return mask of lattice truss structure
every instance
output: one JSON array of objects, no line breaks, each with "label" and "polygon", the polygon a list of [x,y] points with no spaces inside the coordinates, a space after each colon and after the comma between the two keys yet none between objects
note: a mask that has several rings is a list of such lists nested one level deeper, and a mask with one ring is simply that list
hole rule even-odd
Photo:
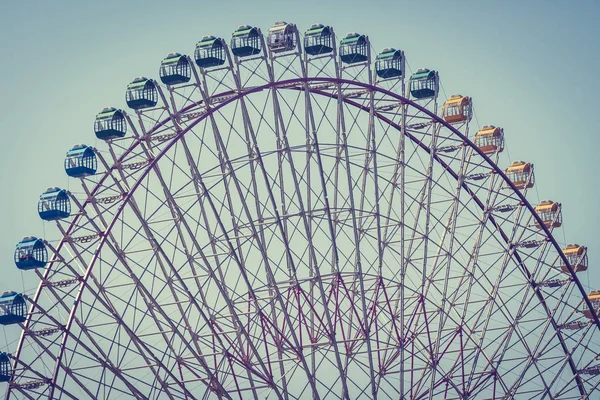
[{"label": "lattice truss structure", "polygon": [[572,265],[551,235],[555,226],[541,219],[527,200],[528,184],[519,189],[496,163],[500,149],[485,153],[474,142],[468,119],[447,123],[435,96],[419,99],[411,97],[405,73],[389,78],[375,74],[368,37],[365,57],[342,63],[331,28],[331,52],[310,55],[303,50],[304,40],[291,23],[285,49],[272,47],[260,30],[251,50],[236,56],[221,38],[223,64],[200,68],[192,57],[180,56],[190,81],[167,85],[150,79],[144,81],[154,102],[127,112],[121,110],[123,137],[114,137],[95,150],[99,171],[79,178],[83,189],[69,193],[73,211],[67,219],[55,219],[60,241],[46,244],[49,258],[45,269],[34,269],[40,279],[15,353],[10,356],[13,370],[5,399],[159,399],[330,399],[376,398],[381,399],[578,399],[599,397],[596,358],[599,350],[598,320]]}]

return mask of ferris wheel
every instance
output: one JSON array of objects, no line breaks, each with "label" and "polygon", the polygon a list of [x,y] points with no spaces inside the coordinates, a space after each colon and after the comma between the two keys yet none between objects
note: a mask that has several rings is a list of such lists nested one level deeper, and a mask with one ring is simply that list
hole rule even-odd
[{"label": "ferris wheel", "polygon": [[264,36],[258,27],[239,26],[229,42],[207,35],[197,43],[193,57],[171,52],[160,64],[159,79],[136,77],[125,90],[128,111],[108,106],[97,115],[93,129],[102,146],[75,145],[66,153],[65,172],[81,183],[81,189],[70,191],[53,187],[41,194],[38,211],[42,219],[56,223],[58,240],[30,236],[16,244],[15,266],[40,276],[36,294],[5,293],[0,299],[0,324],[21,324],[23,333],[13,354],[0,353],[0,381],[6,382],[6,399],[209,399],[357,399],[598,399],[600,378],[599,291],[586,294],[577,274],[588,268],[586,247],[574,244],[561,249],[551,232],[562,224],[561,204],[553,200],[531,205],[526,196],[535,183],[533,163],[520,161],[502,167],[497,164],[504,147],[504,129],[493,125],[472,129],[473,99],[457,94],[438,104],[439,72],[424,68],[408,75],[403,51],[388,47],[373,57],[368,36],[352,32],[338,41],[331,26],[314,24],[302,36],[296,25],[278,21]]}]

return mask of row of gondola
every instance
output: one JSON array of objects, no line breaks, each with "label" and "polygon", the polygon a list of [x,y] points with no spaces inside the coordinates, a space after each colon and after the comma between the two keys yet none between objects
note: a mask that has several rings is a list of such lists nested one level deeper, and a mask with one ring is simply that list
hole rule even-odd
[{"label": "row of gondola", "polygon": [[[205,69],[223,66],[227,61],[227,49],[222,38],[209,35],[204,37],[197,43],[194,53],[194,60],[200,68]],[[263,40],[259,29],[248,25],[241,25],[232,35],[229,47],[233,55],[239,58],[255,56],[263,52]],[[170,53],[161,63],[159,74],[160,80],[166,85],[170,86],[188,83],[191,78],[190,58],[179,53]],[[158,104],[158,98],[155,81],[141,76],[134,79],[127,87],[126,100],[129,107],[136,110],[154,107]],[[313,24],[304,34],[303,49],[307,56],[322,56],[334,52],[334,37],[332,28],[319,24]],[[299,34],[295,25],[278,21],[267,33],[267,46],[272,54],[284,53],[297,50]],[[367,36],[354,32],[346,35],[339,43],[339,56],[342,63],[349,64],[363,63],[369,60],[370,45]],[[398,78],[404,75],[404,59],[402,51],[391,48],[386,48],[376,56],[375,69],[377,76],[382,79]],[[410,95],[417,100],[436,97],[438,89],[438,79],[436,71],[425,69],[420,69],[410,77]]]},{"label": "row of gondola", "polygon": [[[26,237],[16,245],[14,260],[18,269],[28,270],[46,267],[48,261],[48,251],[43,240],[35,237]],[[72,214],[68,191],[54,187],[48,189],[41,195],[38,205],[39,218],[49,221],[67,218]],[[72,147],[67,153],[64,165],[66,173],[71,177],[80,178],[96,174],[98,163],[94,148],[81,144]],[[212,36],[205,36],[197,43],[194,53],[194,61],[201,69],[216,68],[224,65],[227,60],[227,48],[223,39]],[[108,141],[124,137],[127,132],[126,114],[121,110],[110,107],[102,110],[96,117],[93,130],[99,139]],[[334,52],[334,37],[332,27],[314,23],[303,35],[303,48],[307,58],[325,55]],[[248,25],[241,25],[232,35],[229,48],[234,55],[240,58],[258,55],[263,51],[263,39],[259,29]],[[134,110],[156,107],[159,98],[155,81],[144,77],[138,77],[127,86],[126,97],[127,106]],[[191,78],[190,58],[179,53],[171,53],[161,62],[159,73],[162,83],[169,86],[188,83]],[[278,21],[268,32],[266,44],[273,55],[297,50],[299,36],[296,25]],[[343,64],[365,63],[369,61],[370,45],[367,36],[357,33],[349,33],[339,43],[339,57]],[[417,71],[409,77],[409,91],[411,98],[418,100],[435,98],[438,93],[439,82],[437,71],[424,68]],[[404,77],[404,55],[402,51],[387,47],[375,57],[375,73],[381,80]],[[24,296],[15,292],[7,292],[0,296],[0,325],[22,324],[27,318],[27,308]],[[442,116],[448,124],[457,124],[468,122],[472,116],[472,101],[468,96],[455,95],[448,99],[442,107]],[[487,156],[501,152],[504,147],[504,133],[502,128],[489,125],[479,130],[474,138],[474,145]],[[533,164],[517,161],[506,169],[506,174],[518,190],[530,188],[534,185]],[[550,201],[544,201],[534,208],[547,228],[559,227],[562,223],[561,204]],[[588,267],[587,247],[570,244],[562,251],[575,272],[585,271]],[[6,353],[0,353],[0,382],[9,381],[12,375],[10,359]],[[593,291],[588,296],[596,309],[600,308],[600,292]],[[594,318],[589,310],[584,308],[583,313],[587,318]],[[561,269],[568,273],[568,267],[562,264]],[[535,222],[537,228],[542,230],[542,224]]]}]

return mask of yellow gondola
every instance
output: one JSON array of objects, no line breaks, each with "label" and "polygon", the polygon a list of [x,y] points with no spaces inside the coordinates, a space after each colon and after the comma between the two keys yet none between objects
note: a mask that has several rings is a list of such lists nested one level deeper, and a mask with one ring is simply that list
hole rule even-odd
[{"label": "yellow gondola", "polygon": [[504,147],[504,136],[503,129],[492,125],[486,125],[480,130],[475,134],[474,141],[475,146],[479,148],[485,155],[493,154],[497,152],[502,152]]},{"label": "yellow gondola", "polygon": [[512,165],[507,168],[505,172],[510,180],[516,187],[516,188],[521,190],[526,188],[530,188],[534,186],[534,179],[533,164],[521,161],[514,161]]},{"label": "yellow gondola", "polygon": [[[591,303],[596,312],[596,314],[598,314],[600,307],[600,291],[591,291],[587,296],[587,297]],[[583,313],[587,318],[592,319],[593,319],[592,313],[591,312],[588,308],[584,306]]]},{"label": "yellow gondola", "polygon": [[[572,268],[574,272],[580,272],[588,270],[588,265],[587,248],[583,246],[576,244],[569,244],[563,249],[563,253],[567,259]],[[566,273],[569,271],[566,265],[561,265],[561,270]]]},{"label": "yellow gondola", "polygon": [[[548,200],[545,200],[535,207],[536,212],[547,228],[560,227],[562,223],[561,203],[559,203]],[[541,225],[536,219],[535,225],[538,229],[542,229]]]},{"label": "yellow gondola", "polygon": [[471,97],[458,95],[452,95],[444,104],[442,110],[442,115],[445,121],[451,124],[466,122],[470,121],[472,116],[472,102],[470,98]]}]

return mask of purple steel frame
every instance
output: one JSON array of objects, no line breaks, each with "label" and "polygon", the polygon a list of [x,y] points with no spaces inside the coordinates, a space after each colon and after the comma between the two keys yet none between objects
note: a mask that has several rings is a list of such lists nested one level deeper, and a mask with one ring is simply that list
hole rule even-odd
[{"label": "purple steel frame", "polygon": [[[139,187],[143,180],[157,164],[160,159],[188,132],[200,122],[227,105],[263,90],[282,88],[294,90],[305,90],[304,87],[298,87],[293,84],[325,83],[353,85],[374,92],[378,92],[418,110],[459,137],[464,143],[483,158],[494,172],[517,194],[521,202],[540,225],[547,238],[557,251],[566,266],[586,305],[592,312],[594,323],[600,330],[600,321],[579,279],[548,228],[537,214],[532,206],[498,166],[485,154],[481,151],[464,135],[441,118],[418,104],[395,93],[374,85],[338,78],[293,78],[292,79],[269,83],[238,92],[228,90],[215,96],[233,96],[211,108],[176,135],[146,167],[117,210],[115,216],[106,229],[81,281],[80,287],[67,324],[64,329],[60,353],[58,355],[52,381],[56,380],[59,372],[66,342],[69,338],[72,324],[90,275],[108,236],[119,216],[127,206],[133,194]],[[461,186],[483,211],[486,206],[469,187],[466,182],[462,182]],[[459,175],[434,152],[433,157],[454,179],[459,179]],[[569,355],[569,365],[577,380],[580,393],[584,395],[585,391],[574,362]],[[17,346],[16,361],[22,350],[26,331],[31,319],[31,312],[25,323],[25,328]],[[402,127],[380,113],[374,111],[374,116],[402,132]],[[404,132],[407,137],[429,154],[433,150],[409,133]],[[89,198],[83,203],[82,207],[88,206],[96,190],[110,175],[110,169],[101,179]],[[509,238],[491,215],[490,222],[500,234],[503,240],[508,242]],[[369,113],[370,108],[348,99],[342,99],[346,103]],[[144,139],[138,138],[135,144],[121,156],[120,160],[125,159]],[[548,315],[551,315],[540,291],[536,291],[539,300]],[[569,354],[562,335],[557,333],[561,346],[565,354]],[[41,292],[41,285],[37,290],[33,299],[32,310],[38,300]],[[329,93],[315,89],[309,89],[313,93],[326,96],[335,97]],[[166,125],[171,120],[168,118],[155,125],[154,130]],[[536,283],[532,281],[530,272],[525,269],[531,287],[536,289]],[[73,224],[64,233],[69,234],[71,229],[82,215],[78,214],[74,218]],[[517,251],[513,253],[520,266],[525,267]],[[182,112],[202,104],[201,100],[180,111]],[[57,248],[57,252],[67,242],[63,239]],[[553,329],[558,330],[557,322],[552,319]],[[49,397],[52,397],[55,385],[51,385]],[[51,266],[45,271],[43,279],[48,276]],[[7,394],[7,400],[11,394],[10,389]]]}]

